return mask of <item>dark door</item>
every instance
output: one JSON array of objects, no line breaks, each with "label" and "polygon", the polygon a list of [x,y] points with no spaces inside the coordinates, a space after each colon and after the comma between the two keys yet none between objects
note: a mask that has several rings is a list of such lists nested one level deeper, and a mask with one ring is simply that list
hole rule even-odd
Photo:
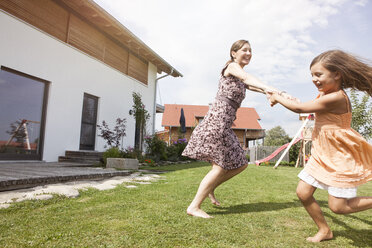
[{"label": "dark door", "polygon": [[94,150],[95,146],[96,126],[97,115],[98,97],[93,96],[85,93],[84,95],[82,115],[81,131],[80,140],[80,150]]}]

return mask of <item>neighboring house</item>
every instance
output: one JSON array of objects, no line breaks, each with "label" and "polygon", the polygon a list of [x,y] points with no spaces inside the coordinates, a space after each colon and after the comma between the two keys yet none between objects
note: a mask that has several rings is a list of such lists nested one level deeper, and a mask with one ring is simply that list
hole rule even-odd
[{"label": "neighboring house", "polygon": [[[176,141],[180,138],[184,138],[189,139],[193,130],[203,119],[209,110],[209,106],[189,105],[165,104],[165,108],[162,120],[162,125],[166,130],[157,132],[158,137],[170,144]],[[254,144],[256,139],[263,139],[265,136],[265,130],[261,128],[259,122],[260,118],[255,109],[246,107],[242,107],[237,110],[236,120],[233,123],[232,128],[239,140],[243,148],[249,148],[249,141],[253,141]],[[183,108],[186,122],[186,133],[181,135],[180,128],[180,124],[181,108]]]},{"label": "neighboring house", "polygon": [[[104,151],[105,141],[97,135],[96,125],[105,120],[112,129],[118,117],[127,119],[124,147],[135,145],[135,120],[129,113],[133,103],[132,93],[137,92],[142,95],[142,100],[152,117],[147,130],[151,133],[154,129],[156,106],[156,91],[157,73],[164,73],[177,78],[182,75],[126,28],[92,0],[0,0],[0,149],[0,160],[23,160],[28,159],[50,161],[55,161],[68,150],[89,150]],[[19,128],[18,133],[13,132]]]}]

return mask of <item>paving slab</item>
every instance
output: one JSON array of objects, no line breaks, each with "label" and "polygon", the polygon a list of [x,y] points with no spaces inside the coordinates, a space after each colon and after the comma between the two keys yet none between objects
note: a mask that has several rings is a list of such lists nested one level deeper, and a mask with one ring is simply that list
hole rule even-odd
[{"label": "paving slab", "polygon": [[84,164],[63,162],[42,162],[39,161],[35,162],[0,162],[0,191],[4,191],[18,189],[27,188],[49,184],[90,179],[91,180],[96,180],[118,176],[125,176],[129,175],[134,171],[130,170],[119,170],[112,168],[93,167],[92,164],[90,168],[86,163]]}]

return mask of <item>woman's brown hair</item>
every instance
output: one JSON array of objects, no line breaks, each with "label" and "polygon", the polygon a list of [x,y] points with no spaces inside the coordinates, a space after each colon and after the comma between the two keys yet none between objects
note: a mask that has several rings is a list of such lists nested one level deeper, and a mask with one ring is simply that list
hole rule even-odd
[{"label": "woman's brown hair", "polygon": [[319,62],[328,70],[332,72],[339,72],[341,76],[341,88],[350,88],[355,89],[366,92],[372,97],[372,67],[368,64],[362,59],[340,50],[330,50],[325,52],[324,52],[314,58],[310,65],[310,68],[315,64]]},{"label": "woman's brown hair", "polygon": [[232,52],[237,52],[239,50],[246,44],[250,45],[249,41],[245,40],[239,40],[235,42],[234,42],[231,47],[230,50],[230,60],[228,61],[227,62],[221,72],[222,75],[224,75],[224,72],[227,67],[230,63],[234,61],[234,59],[232,55]]}]

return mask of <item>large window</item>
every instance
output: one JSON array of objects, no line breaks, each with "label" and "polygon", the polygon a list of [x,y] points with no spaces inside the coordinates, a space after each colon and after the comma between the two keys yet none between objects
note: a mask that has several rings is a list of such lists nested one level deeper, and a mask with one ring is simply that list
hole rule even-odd
[{"label": "large window", "polygon": [[43,133],[48,86],[49,82],[5,67],[1,67],[0,72],[0,159],[4,160],[23,159],[32,159],[41,160],[42,157]]}]

